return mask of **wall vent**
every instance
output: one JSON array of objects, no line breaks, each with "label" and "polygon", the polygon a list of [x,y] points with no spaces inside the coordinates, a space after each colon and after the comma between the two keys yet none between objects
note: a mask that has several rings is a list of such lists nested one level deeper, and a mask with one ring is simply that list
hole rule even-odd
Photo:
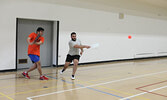
[{"label": "wall vent", "polygon": [[27,59],[19,59],[19,64],[27,64]]}]

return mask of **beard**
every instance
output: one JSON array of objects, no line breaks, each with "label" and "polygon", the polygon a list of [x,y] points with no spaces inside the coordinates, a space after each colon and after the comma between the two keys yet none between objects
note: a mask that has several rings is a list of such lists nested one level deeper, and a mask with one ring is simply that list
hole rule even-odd
[{"label": "beard", "polygon": [[76,39],[72,39],[72,41],[76,41]]}]

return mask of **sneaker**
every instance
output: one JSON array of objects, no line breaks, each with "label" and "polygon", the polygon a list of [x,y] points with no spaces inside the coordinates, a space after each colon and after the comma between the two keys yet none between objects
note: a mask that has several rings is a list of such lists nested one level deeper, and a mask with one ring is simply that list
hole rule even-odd
[{"label": "sneaker", "polygon": [[30,79],[29,75],[28,74],[28,73],[23,72],[22,74],[25,78]]},{"label": "sneaker", "polygon": [[48,80],[48,78],[44,76],[42,76],[38,79],[43,80]]},{"label": "sneaker", "polygon": [[63,73],[61,70],[60,72],[61,76]]},{"label": "sneaker", "polygon": [[75,76],[71,76],[71,79],[74,80],[75,80]]}]

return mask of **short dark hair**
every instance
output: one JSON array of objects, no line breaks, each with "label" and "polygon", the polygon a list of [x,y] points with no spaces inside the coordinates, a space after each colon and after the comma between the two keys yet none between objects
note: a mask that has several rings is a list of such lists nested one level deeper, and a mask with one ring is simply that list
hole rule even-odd
[{"label": "short dark hair", "polygon": [[72,31],[71,36],[74,34],[77,35],[75,34],[77,33],[73,32]]},{"label": "short dark hair", "polygon": [[36,31],[39,32],[40,31],[44,31],[44,28],[40,27],[38,27]]}]

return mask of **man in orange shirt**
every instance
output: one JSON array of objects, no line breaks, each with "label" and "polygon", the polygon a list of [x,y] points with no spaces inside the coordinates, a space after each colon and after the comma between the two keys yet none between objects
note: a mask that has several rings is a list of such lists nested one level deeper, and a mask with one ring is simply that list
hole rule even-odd
[{"label": "man in orange shirt", "polygon": [[29,75],[27,74],[37,68],[40,75],[40,78],[38,79],[43,80],[47,80],[49,79],[42,74],[40,59],[40,44],[41,46],[44,42],[44,37],[42,37],[44,30],[42,27],[40,27],[36,30],[38,31],[35,33],[34,32],[29,35],[27,39],[28,45],[29,43],[28,50],[28,55],[33,63],[33,66],[26,71],[21,74],[26,78],[30,79]]}]

